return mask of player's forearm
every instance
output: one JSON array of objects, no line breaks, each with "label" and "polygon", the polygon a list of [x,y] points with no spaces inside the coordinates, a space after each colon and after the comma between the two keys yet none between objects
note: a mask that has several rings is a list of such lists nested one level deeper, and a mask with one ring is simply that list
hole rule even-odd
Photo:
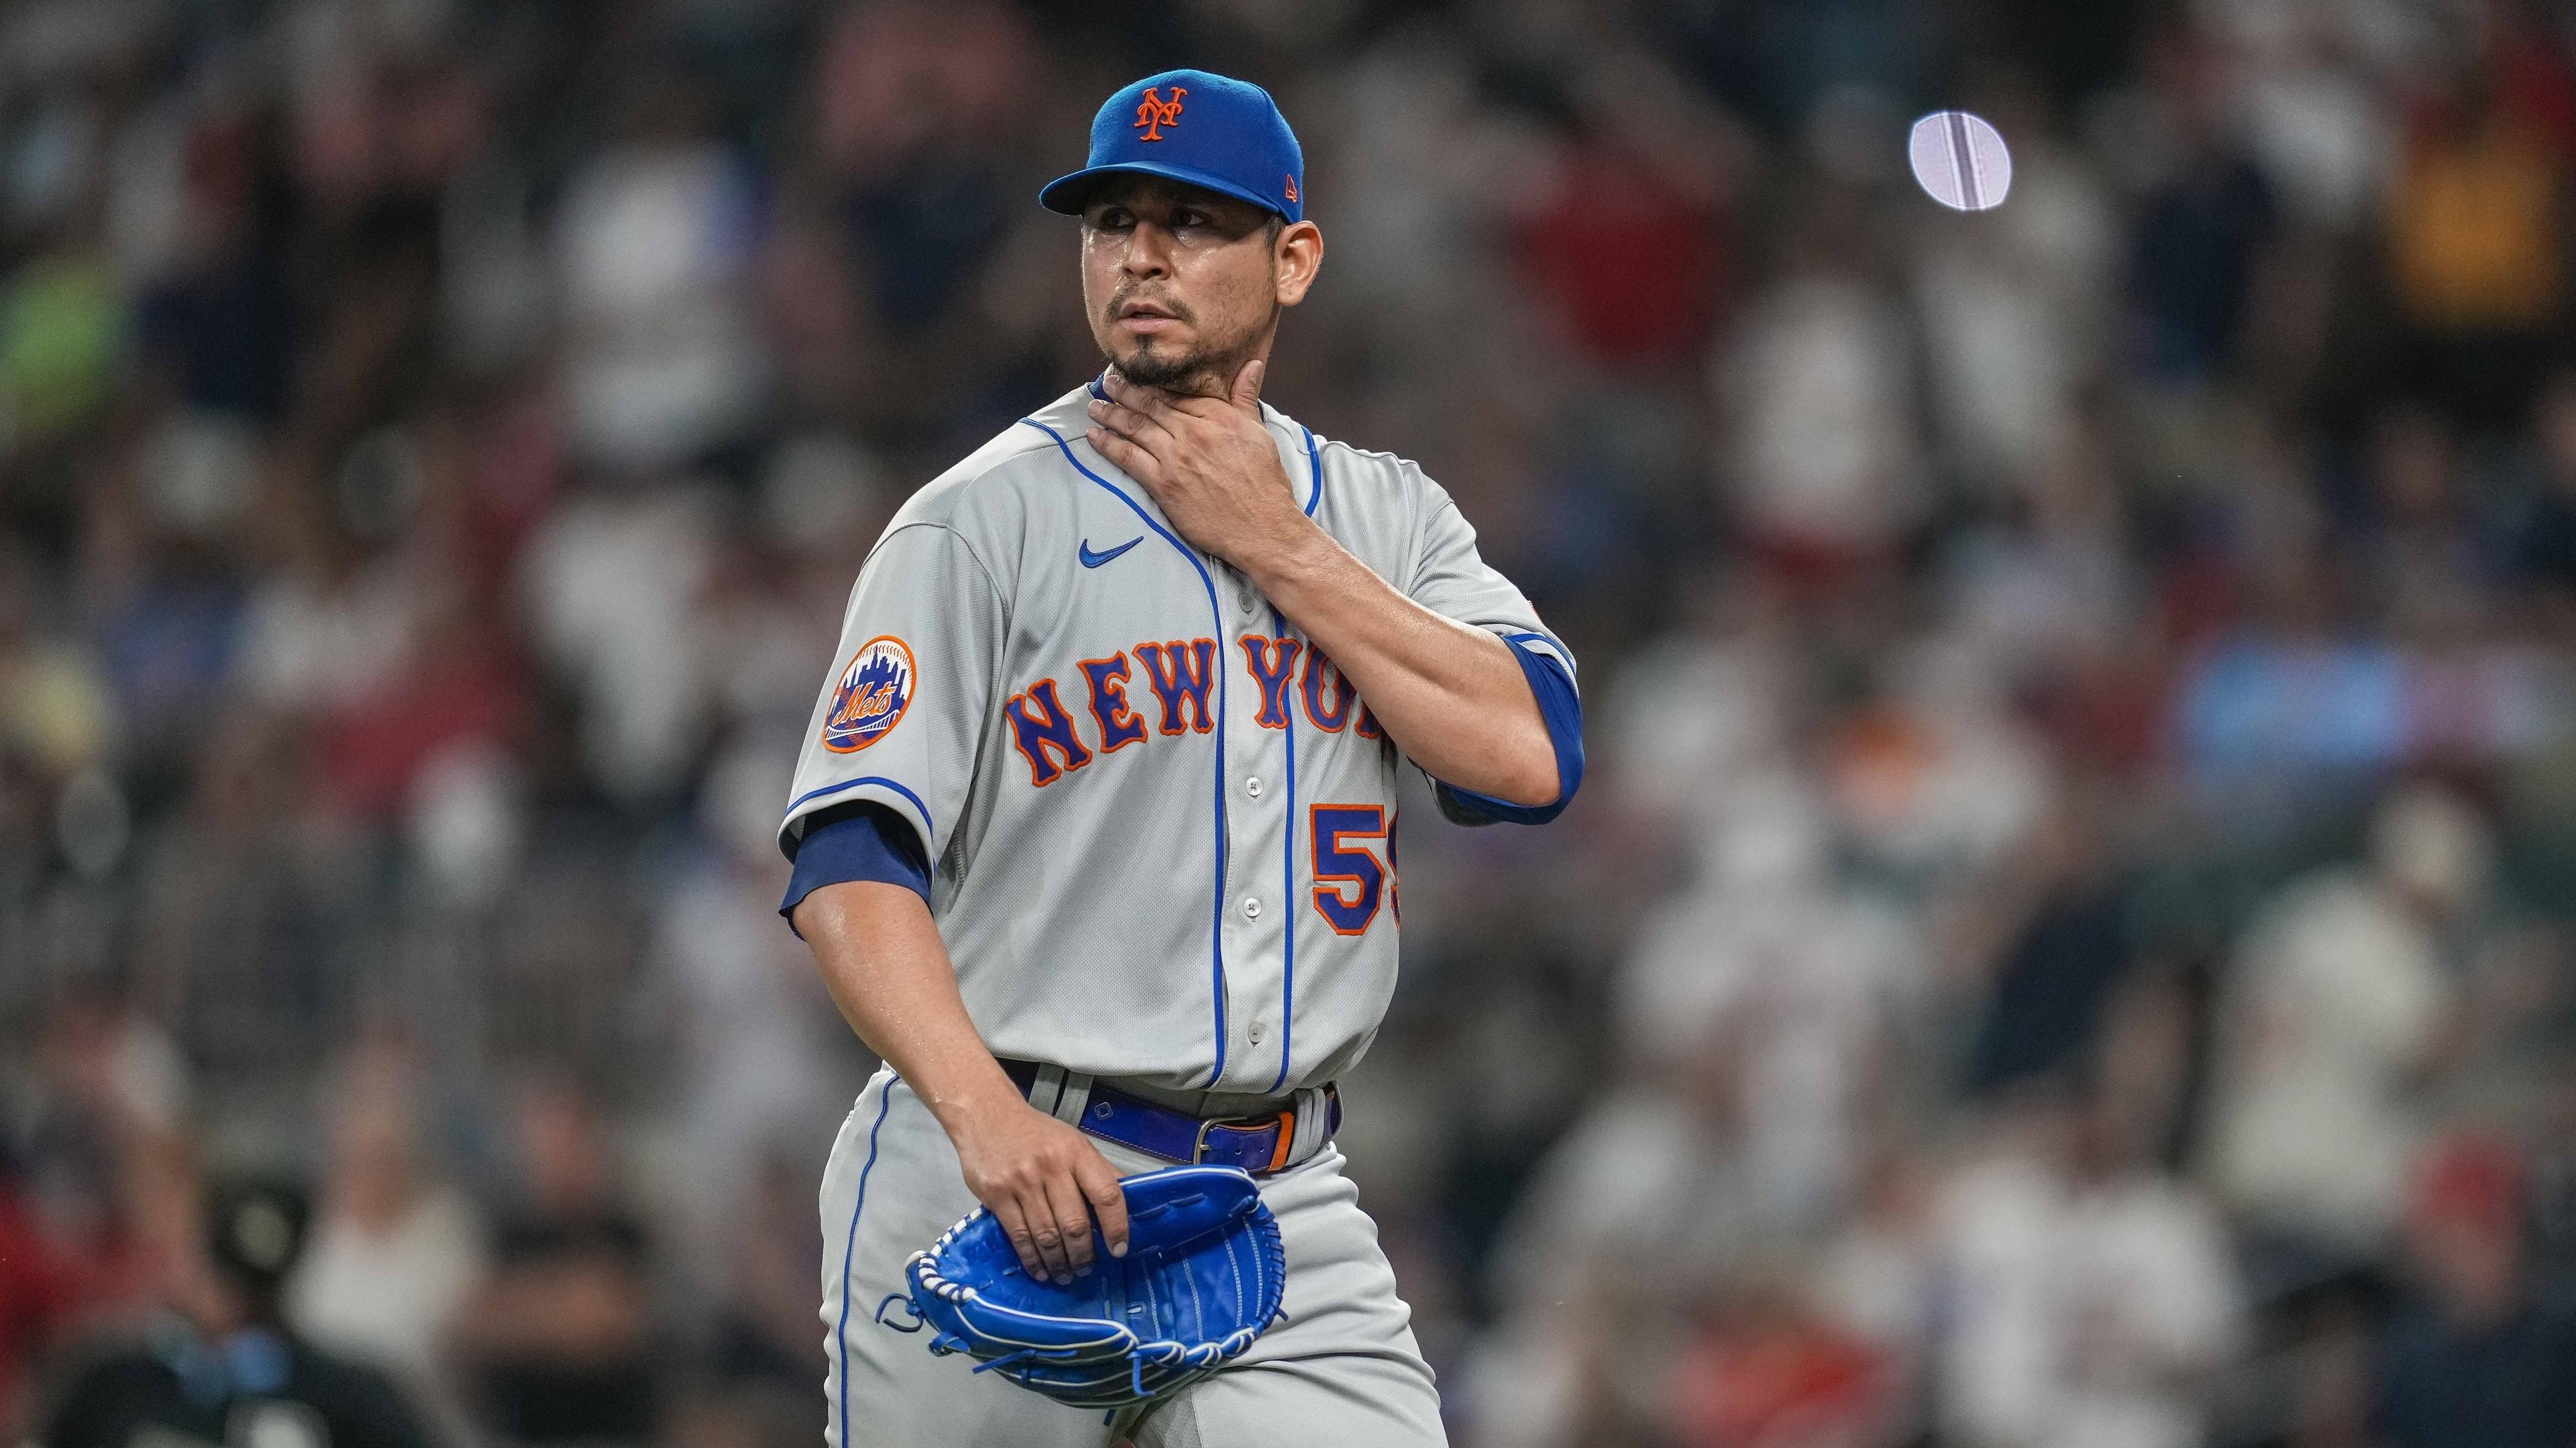
[{"label": "player's forearm", "polygon": [[1451,786],[1526,806],[1550,805],[1561,793],[1554,748],[1535,697],[1509,647],[1489,631],[1447,618],[1404,596],[1324,532],[1309,524],[1297,535],[1240,563],[1249,577],[1352,681],[1377,721],[1415,763]]},{"label": "player's forearm", "polygon": [[925,903],[912,891],[897,885],[862,880],[824,886],[809,893],[793,912],[796,928],[811,945],[829,993],[862,1041],[905,1080],[954,1137],[964,1121],[1022,1099],[977,1033],[965,1007],[952,964]]},{"label": "player's forearm", "polygon": [[1127,1225],[1116,1170],[1072,1127],[1034,1109],[1022,1098],[976,1032],[959,991],[952,964],[921,896],[899,885],[851,880],[813,890],[795,909],[794,924],[812,945],[831,994],[855,1030],[929,1107],[957,1150],[959,1169],[969,1189],[1001,1219],[1027,1272],[1066,1281],[1091,1267],[1094,1221],[1113,1256],[1125,1253]]}]

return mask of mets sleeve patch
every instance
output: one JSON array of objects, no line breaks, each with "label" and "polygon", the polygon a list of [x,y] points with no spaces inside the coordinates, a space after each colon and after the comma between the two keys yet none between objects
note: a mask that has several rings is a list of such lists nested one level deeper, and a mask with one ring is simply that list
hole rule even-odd
[{"label": "mets sleeve patch", "polygon": [[822,744],[835,753],[855,753],[880,740],[897,725],[915,694],[916,668],[913,654],[901,639],[887,635],[873,638],[861,647],[840,673],[822,731]]}]

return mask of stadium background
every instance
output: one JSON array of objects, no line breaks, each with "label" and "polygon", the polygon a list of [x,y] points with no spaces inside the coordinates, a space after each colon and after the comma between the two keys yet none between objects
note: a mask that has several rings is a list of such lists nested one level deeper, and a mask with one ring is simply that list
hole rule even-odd
[{"label": "stadium background", "polygon": [[[1554,828],[1465,832],[1409,811],[1404,983],[1351,1098],[1346,1140],[1465,1445],[2564,1445],[2576,1436],[2576,1016],[2566,930],[2576,895],[2576,376],[2566,362],[2576,31],[2564,6],[2440,0],[1634,0],[989,2],[17,0],[0,20],[0,1433],[24,1431],[65,1362],[146,1320],[189,1270],[191,1182],[204,1170],[292,1169],[315,1184],[321,1215],[290,1302],[304,1332],[401,1373],[461,1441],[807,1445],[820,1424],[816,1172],[867,1063],[773,911],[784,873],[768,837],[855,563],[902,494],[1097,363],[1077,311],[1070,227],[1032,205],[1114,86],[1166,64],[1208,64],[1272,86],[1303,134],[1330,264],[1286,330],[1269,395],[1322,432],[1420,458],[1584,659],[1593,783]],[[2019,168],[2001,211],[1941,213],[1902,174],[1904,122],[1939,104],[1994,118]]]}]

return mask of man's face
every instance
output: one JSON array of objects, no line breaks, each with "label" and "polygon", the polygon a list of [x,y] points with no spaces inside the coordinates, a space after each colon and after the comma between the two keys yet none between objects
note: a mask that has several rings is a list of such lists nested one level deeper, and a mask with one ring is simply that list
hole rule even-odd
[{"label": "man's face", "polygon": [[1111,177],[1093,190],[1083,211],[1083,278],[1085,305],[1096,341],[1121,374],[1133,382],[1175,391],[1221,395],[1243,364],[1257,355],[1271,336],[1281,307],[1303,293],[1304,276],[1283,278],[1283,248],[1269,212],[1234,198],[1157,177]]}]

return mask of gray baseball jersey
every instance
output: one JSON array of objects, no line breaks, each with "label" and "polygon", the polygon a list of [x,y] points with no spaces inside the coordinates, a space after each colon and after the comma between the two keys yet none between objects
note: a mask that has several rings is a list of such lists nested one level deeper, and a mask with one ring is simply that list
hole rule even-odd
[{"label": "gray baseball jersey", "polygon": [[[813,812],[858,799],[885,805],[915,825],[932,863],[931,906],[974,1024],[995,1054],[1188,1088],[1267,1094],[1325,1082],[1355,1063],[1374,1034],[1395,984],[1400,913],[1395,838],[1399,756],[1348,679],[1229,565],[1182,540],[1147,492],[1084,441],[1088,387],[1017,423],[910,498],[864,563],[846,610],[839,652],[808,729],[781,835],[795,838]],[[1264,403],[1263,416],[1305,510],[1343,547],[1418,603],[1575,666],[1518,589],[1483,561],[1456,504],[1411,461],[1324,440]]]}]

